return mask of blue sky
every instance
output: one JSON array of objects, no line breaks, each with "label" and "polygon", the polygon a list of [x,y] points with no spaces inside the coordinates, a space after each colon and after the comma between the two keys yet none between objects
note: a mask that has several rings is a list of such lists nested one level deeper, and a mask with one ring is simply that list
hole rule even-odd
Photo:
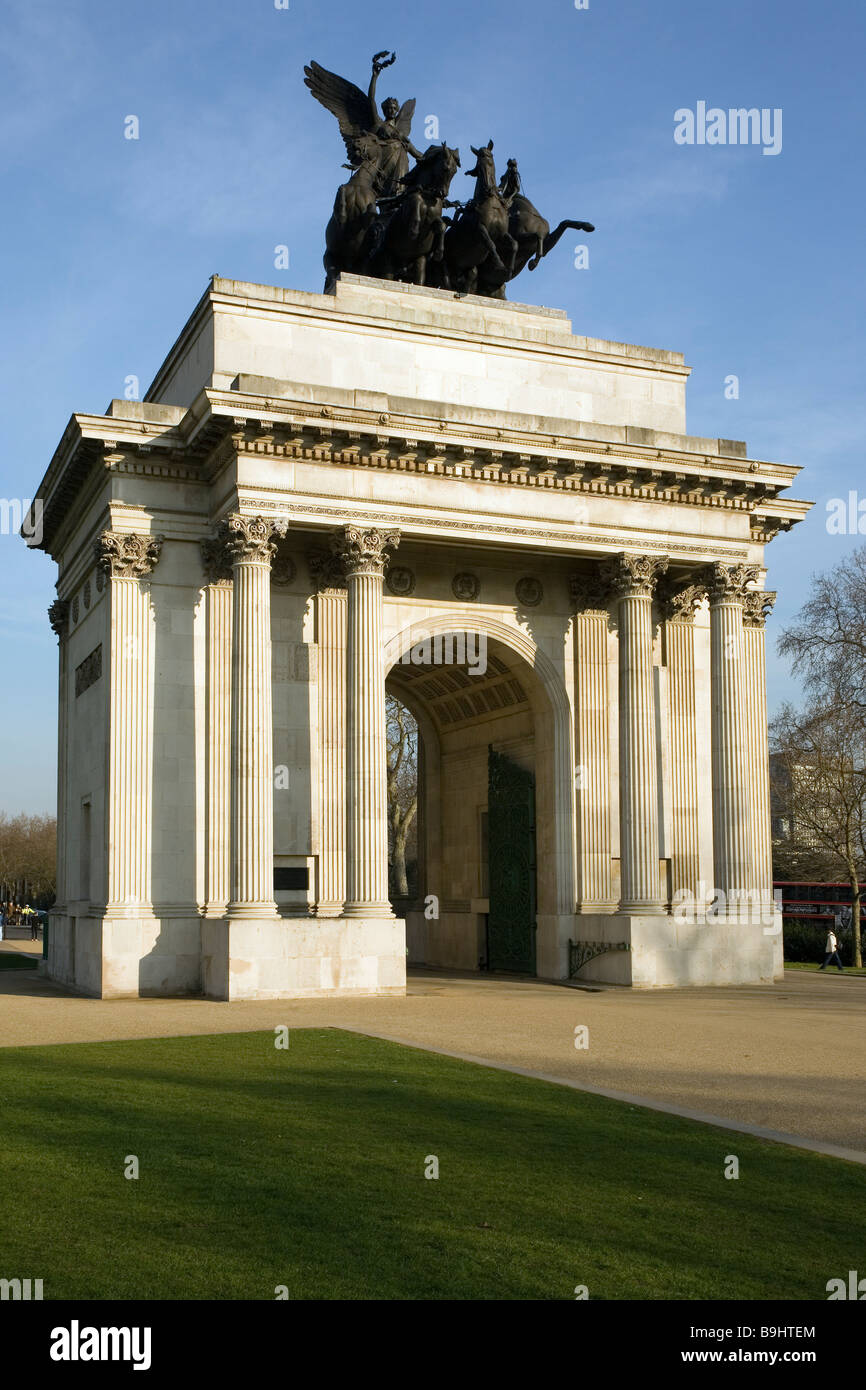
[{"label": "blue sky", "polygon": [[[768,644],[806,597],[810,572],[840,564],[862,538],[826,534],[826,501],[861,486],[864,446],[862,65],[866,48],[866,9],[861,0],[732,0],[715,6],[688,0],[593,0],[581,11],[569,0],[447,0],[417,5],[290,0],[285,11],[269,0],[154,0],[136,6],[119,0],[7,0],[0,36],[3,278],[0,293],[4,442],[0,496],[31,497],[73,410],[102,412],[133,373],[145,388],[214,271],[232,278],[319,290],[323,233],[344,157],[335,124],[302,86],[303,64],[313,58],[363,85],[373,51],[396,48],[399,62],[381,78],[380,94],[418,98],[418,117],[439,116],[441,137],[463,148],[494,138],[500,160],[517,155],[527,193],[554,225],[564,216],[594,221],[589,270],[575,270],[568,237],[539,269],[510,287],[510,297],[566,309],[578,333],[681,350],[691,366],[688,427],[692,433],[746,439],[751,456],[802,466],[795,494],[818,502],[808,521],[771,545],[769,586],[781,591]],[[0,633],[6,675],[0,684],[0,810],[53,810],[56,726],[56,643],[45,614],[54,593],[54,564],[12,536],[0,535]],[[777,157],[750,146],[677,146],[673,112],[698,103],[783,109],[783,146]],[[799,694],[784,662],[770,655],[770,704]],[[273,269],[277,244],[290,247],[290,268]],[[724,382],[733,373],[740,379],[739,400],[725,399]],[[139,117],[140,140],[123,139],[127,115]]]}]

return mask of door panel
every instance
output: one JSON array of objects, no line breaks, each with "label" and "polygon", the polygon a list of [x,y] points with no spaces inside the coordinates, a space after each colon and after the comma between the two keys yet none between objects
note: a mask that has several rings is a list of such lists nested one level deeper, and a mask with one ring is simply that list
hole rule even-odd
[{"label": "door panel", "polygon": [[535,833],[535,777],[490,746],[488,752],[488,851],[489,873],[488,969],[535,974],[536,858]]}]

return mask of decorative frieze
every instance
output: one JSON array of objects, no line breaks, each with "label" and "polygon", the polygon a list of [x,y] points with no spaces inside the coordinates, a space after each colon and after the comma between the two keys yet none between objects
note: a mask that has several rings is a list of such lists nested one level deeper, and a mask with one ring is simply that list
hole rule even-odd
[{"label": "decorative frieze", "polygon": [[517,581],[515,588],[515,594],[520,605],[524,607],[536,607],[542,603],[544,595],[543,585],[540,580],[533,576],[526,576]]},{"label": "decorative frieze", "polygon": [[102,647],[100,643],[79,665],[75,671],[75,693],[76,699],[99,680],[102,675]]},{"label": "decorative frieze", "polygon": [[287,586],[296,578],[297,568],[290,555],[283,553],[277,553],[272,564],[272,582],[281,587]]},{"label": "decorative frieze", "polygon": [[472,602],[478,600],[480,593],[480,581],[477,575],[467,572],[460,572],[454,576],[451,586],[454,597],[460,602]]},{"label": "decorative frieze", "polygon": [[388,569],[386,581],[389,591],[396,596],[401,597],[409,596],[414,592],[416,585],[416,578],[412,570],[404,566],[393,566]]},{"label": "decorative frieze", "polygon": [[137,534],[120,533],[108,530],[98,537],[95,543],[95,553],[97,568],[112,579],[138,579],[145,578],[152,573],[160,557],[164,538],[160,536],[153,537]]}]

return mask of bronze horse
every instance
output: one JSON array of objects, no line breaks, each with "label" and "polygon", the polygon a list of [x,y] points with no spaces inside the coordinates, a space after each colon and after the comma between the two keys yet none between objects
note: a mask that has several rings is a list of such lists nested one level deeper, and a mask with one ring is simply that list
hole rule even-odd
[{"label": "bronze horse", "polygon": [[467,176],[477,178],[474,196],[459,212],[452,222],[445,237],[445,259],[441,269],[443,287],[465,293],[474,293],[482,280],[487,288],[481,292],[504,298],[504,284],[513,277],[518,244],[509,229],[509,208],[497,186],[492,141],[483,148],[470,147],[476,158],[476,166],[467,172]]},{"label": "bronze horse", "polygon": [[511,159],[500,183],[500,190],[509,209],[509,230],[517,245],[513,275],[517,275],[528,265],[530,271],[536,269],[542,258],[554,249],[566,230],[571,229],[591,233],[595,230],[594,225],[586,221],[562,220],[552,233],[549,223],[544,219],[529,199],[522,193],[521,182],[516,160]]},{"label": "bronze horse", "polygon": [[326,272],[325,294],[332,291],[339,273],[343,270],[361,274],[365,273],[368,238],[376,216],[379,175],[375,149],[364,149],[365,143],[371,147],[374,142],[358,140],[358,154],[362,161],[349,180],[338,189],[332,215],[326,227],[326,249],[323,261]]},{"label": "bronze horse", "polygon": [[428,261],[442,261],[446,229],[442,214],[453,177],[460,165],[459,151],[444,144],[430,148],[402,181],[401,192],[393,199],[380,199],[381,218],[372,228],[367,248],[367,274],[390,280],[398,279],[421,285],[427,283]]}]

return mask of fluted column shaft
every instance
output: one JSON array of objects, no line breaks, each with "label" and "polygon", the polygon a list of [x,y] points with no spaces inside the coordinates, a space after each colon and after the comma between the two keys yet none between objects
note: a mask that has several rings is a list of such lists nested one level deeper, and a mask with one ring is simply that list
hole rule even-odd
[{"label": "fluted column shaft", "polygon": [[230,820],[231,794],[231,691],[233,666],[232,647],[232,587],[230,579],[213,577],[205,589],[206,617],[206,755],[205,773],[206,793],[205,916],[220,917],[225,913],[231,892],[231,843]]},{"label": "fluted column shaft", "polygon": [[230,891],[229,918],[271,918],[277,915],[273,889],[273,747],[270,588],[271,561],[276,549],[274,538],[285,530],[269,521],[232,516],[225,523],[224,538],[232,559],[231,810]]},{"label": "fluted column shaft", "polygon": [[[96,543],[97,562],[109,578],[110,631],[108,661],[109,734],[106,814],[107,876],[106,915],[126,916],[133,910],[151,907],[153,712],[153,622],[148,584],[143,583],[158,561],[162,539],[104,531]],[[91,882],[91,897],[96,896]]]},{"label": "fluted column shaft", "polygon": [[773,885],[766,682],[765,641],[765,620],[775,601],[776,593],[747,593],[744,606],[744,639],[746,717],[745,721],[748,750],[747,762],[752,838],[752,885],[761,900],[768,903],[772,900]]},{"label": "fluted column shaft", "polygon": [[621,913],[659,913],[663,911],[659,867],[658,765],[653,674],[652,598],[657,580],[668,566],[664,558],[621,555],[606,568],[618,603],[619,647],[619,702]]},{"label": "fluted column shaft", "polygon": [[348,917],[393,916],[388,895],[388,855],[385,691],[382,658],[382,581],[388,552],[399,543],[399,533],[347,527],[337,540],[338,552],[344,562],[347,587],[346,703],[346,899],[343,915]]},{"label": "fluted column shaft", "polygon": [[56,883],[56,898],[52,911],[59,914],[64,913],[70,894],[70,886],[68,880],[68,838],[69,834],[67,798],[68,701],[68,678],[69,658],[68,654],[69,600],[56,599],[49,609],[49,619],[59,641],[58,708],[57,820]]},{"label": "fluted column shaft", "polygon": [[339,916],[346,898],[346,867],[345,844],[346,819],[346,732],[344,712],[346,708],[346,672],[347,602],[346,593],[331,590],[318,593],[316,598],[319,657],[319,722],[321,745],[320,845],[317,913],[324,916]]},{"label": "fluted column shaft", "polygon": [[683,612],[668,617],[666,628],[671,779],[670,796],[671,820],[671,896],[684,892],[696,894],[699,874],[699,839],[697,773],[697,740],[695,690],[695,638],[693,618],[687,602]]},{"label": "fluted column shaft", "polygon": [[713,565],[707,582],[710,605],[711,655],[714,888],[723,892],[728,906],[747,899],[753,887],[752,824],[748,774],[748,748],[744,686],[743,604],[746,584],[752,581],[757,573],[752,567]]},{"label": "fluted column shaft", "polygon": [[572,595],[580,605],[574,620],[577,697],[576,720],[576,786],[578,841],[578,901],[581,912],[609,911],[613,905],[611,870],[610,740],[609,735],[610,701],[607,652],[609,617],[602,595],[577,581],[572,581]]}]

